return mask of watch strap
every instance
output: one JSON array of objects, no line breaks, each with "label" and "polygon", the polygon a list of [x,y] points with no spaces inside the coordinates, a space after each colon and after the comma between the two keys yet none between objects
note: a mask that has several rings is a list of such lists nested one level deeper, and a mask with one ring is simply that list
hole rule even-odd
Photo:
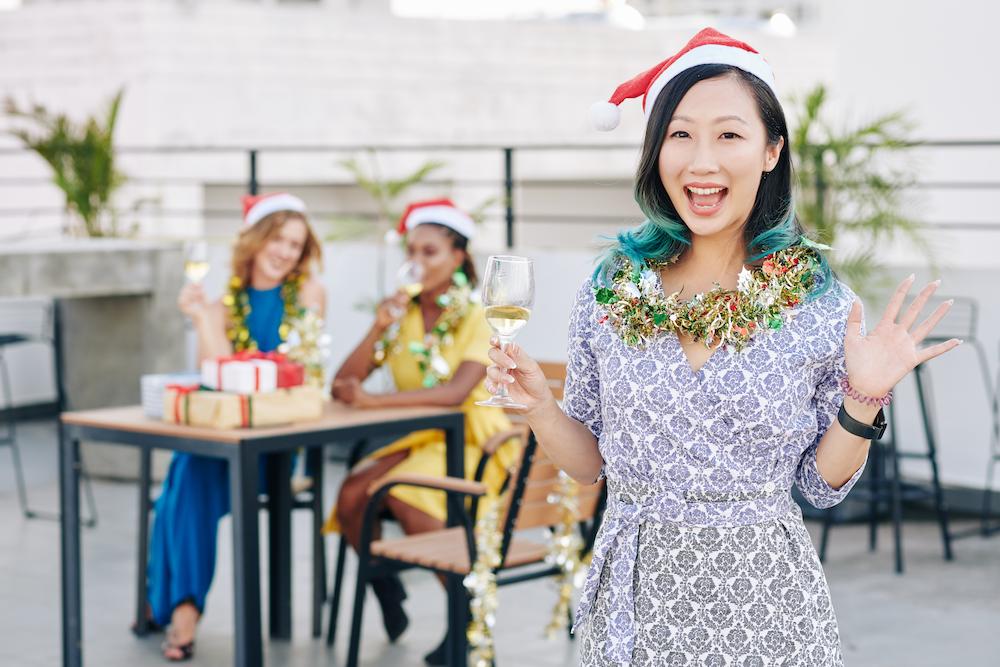
[{"label": "watch strap", "polygon": [[884,414],[884,410],[880,409],[877,413],[873,424],[866,424],[855,419],[848,414],[844,405],[842,404],[837,416],[839,424],[850,433],[868,440],[877,440],[881,438],[886,430],[887,424]]}]

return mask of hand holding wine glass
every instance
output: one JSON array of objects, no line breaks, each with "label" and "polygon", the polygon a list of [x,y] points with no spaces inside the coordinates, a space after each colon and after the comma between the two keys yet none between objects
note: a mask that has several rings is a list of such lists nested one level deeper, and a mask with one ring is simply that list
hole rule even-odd
[{"label": "hand holding wine glass", "polygon": [[187,279],[190,283],[196,284],[200,284],[208,272],[210,266],[208,258],[208,251],[207,242],[203,240],[190,241],[185,244],[185,257],[184,272]]},{"label": "hand holding wine glass", "polygon": [[[487,321],[498,337],[501,350],[510,344],[519,330],[525,326],[530,316],[534,298],[534,286],[533,263],[529,258],[510,256],[491,256],[488,261],[483,286],[482,301]],[[477,402],[477,405],[525,409],[529,406],[511,399],[506,391],[509,380],[501,379],[494,396],[486,401]]]}]

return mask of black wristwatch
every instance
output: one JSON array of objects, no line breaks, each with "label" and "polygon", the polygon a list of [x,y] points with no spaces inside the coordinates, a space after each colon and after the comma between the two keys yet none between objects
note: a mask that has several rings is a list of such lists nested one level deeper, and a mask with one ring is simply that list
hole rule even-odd
[{"label": "black wristwatch", "polygon": [[842,404],[838,413],[838,421],[842,427],[850,433],[868,440],[879,440],[883,435],[886,429],[887,425],[883,409],[880,409],[875,417],[874,423],[870,425],[866,424],[855,419],[848,414],[844,405]]}]

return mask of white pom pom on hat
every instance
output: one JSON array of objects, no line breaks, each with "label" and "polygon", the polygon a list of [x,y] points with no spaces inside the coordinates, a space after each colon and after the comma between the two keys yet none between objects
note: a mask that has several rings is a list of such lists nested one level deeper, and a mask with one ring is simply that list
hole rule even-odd
[{"label": "white pom pom on hat", "polygon": [[776,93],[773,72],[764,58],[748,44],[734,39],[711,28],[705,28],[696,34],[678,53],[620,85],[607,102],[598,102],[591,106],[590,114],[592,123],[596,129],[604,131],[612,130],[618,125],[620,117],[619,105],[624,101],[642,96],[643,111],[647,118],[659,94],[670,80],[684,71],[703,64],[722,64],[734,66],[758,77]]},{"label": "white pom pom on hat", "polygon": [[593,126],[600,131],[610,131],[616,128],[620,121],[620,110],[618,106],[611,102],[596,102],[590,106],[590,116]]}]

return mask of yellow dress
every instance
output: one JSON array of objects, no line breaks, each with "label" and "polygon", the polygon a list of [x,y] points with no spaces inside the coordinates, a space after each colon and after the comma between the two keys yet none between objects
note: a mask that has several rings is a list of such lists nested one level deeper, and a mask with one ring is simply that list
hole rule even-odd
[{"label": "yellow dress", "polygon": [[[391,469],[390,473],[417,473],[429,475],[446,476],[445,436],[441,430],[423,430],[414,432],[373,452],[366,459],[377,459],[402,450],[409,450],[409,456]],[[465,416],[465,477],[472,480],[481,457],[481,445],[494,434],[512,426],[502,409],[475,405],[476,401],[486,400],[491,396],[480,381],[460,406]],[[468,312],[453,334],[452,344],[441,346],[441,354],[447,362],[453,375],[462,362],[469,361],[487,366],[492,363],[488,356],[491,333],[480,304],[470,304]],[[407,350],[410,341],[422,341],[424,337],[424,323],[420,307],[412,303],[401,321],[398,341],[386,360],[399,392],[422,389],[422,375],[416,357]],[[445,493],[423,488],[398,486],[390,491],[390,495],[441,521],[446,519]],[[492,492],[498,493],[510,466],[515,463],[519,450],[517,441],[511,440],[500,446],[484,471],[483,482]],[[324,526],[324,533],[339,532],[335,511],[331,511]]]}]

